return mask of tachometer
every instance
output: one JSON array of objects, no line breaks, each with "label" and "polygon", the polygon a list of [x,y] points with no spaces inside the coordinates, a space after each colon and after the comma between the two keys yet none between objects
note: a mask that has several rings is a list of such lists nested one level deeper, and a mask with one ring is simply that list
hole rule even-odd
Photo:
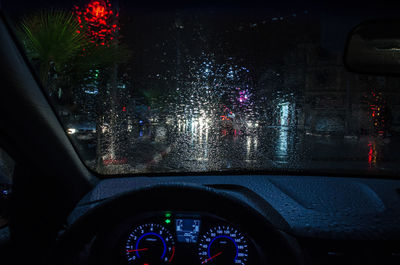
[{"label": "tachometer", "polygon": [[172,234],[166,228],[161,225],[153,223],[149,223],[144,225],[136,226],[130,234],[126,242],[125,251],[128,262],[135,264],[155,264],[163,264],[171,262],[175,253],[175,243]]},{"label": "tachometer", "polygon": [[237,264],[246,265],[248,258],[248,244],[245,236],[241,234],[238,230],[227,225],[223,225],[219,226],[215,226],[210,229],[203,235],[201,237],[198,249],[198,252],[201,264],[224,264],[228,265]]}]

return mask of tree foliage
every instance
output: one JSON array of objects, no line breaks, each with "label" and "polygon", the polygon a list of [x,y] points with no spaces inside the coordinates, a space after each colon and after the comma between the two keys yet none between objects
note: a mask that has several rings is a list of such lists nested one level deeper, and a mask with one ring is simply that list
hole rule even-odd
[{"label": "tree foliage", "polygon": [[28,56],[34,64],[39,64],[40,70],[40,77],[45,84],[47,83],[49,71],[53,64],[56,71],[60,70],[82,51],[88,45],[83,35],[78,33],[79,26],[72,12],[67,12],[59,10],[52,10],[50,11],[40,11],[23,19],[21,23],[20,31],[20,35]]},{"label": "tree foliage", "polygon": [[[55,10],[43,11],[43,10],[34,13],[24,18],[21,22],[18,34],[30,60],[38,68],[40,78],[43,83],[51,92],[62,87],[64,89],[73,89],[78,85],[84,84],[85,78],[92,69],[102,70],[112,67],[116,64],[126,62],[130,56],[130,52],[128,47],[115,41],[110,45],[97,45],[90,40],[85,33],[85,29],[81,28],[76,16],[73,12],[62,10]],[[51,77],[56,75],[56,79]]]}]

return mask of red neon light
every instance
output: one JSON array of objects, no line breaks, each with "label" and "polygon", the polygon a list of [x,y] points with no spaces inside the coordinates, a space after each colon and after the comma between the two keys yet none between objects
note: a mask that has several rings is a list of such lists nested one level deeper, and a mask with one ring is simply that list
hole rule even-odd
[{"label": "red neon light", "polygon": [[372,164],[373,150],[373,146],[370,142],[370,144],[368,144],[369,150],[368,157],[368,161],[370,167]]},{"label": "red neon light", "polygon": [[84,29],[85,33],[91,42],[96,43],[96,45],[104,45],[109,46],[111,40],[115,39],[117,32],[119,28],[117,24],[118,20],[118,14],[114,14],[111,5],[108,0],[95,0],[89,2],[84,8],[80,9],[79,7],[75,6],[77,18],[78,23],[80,24],[80,28]]}]

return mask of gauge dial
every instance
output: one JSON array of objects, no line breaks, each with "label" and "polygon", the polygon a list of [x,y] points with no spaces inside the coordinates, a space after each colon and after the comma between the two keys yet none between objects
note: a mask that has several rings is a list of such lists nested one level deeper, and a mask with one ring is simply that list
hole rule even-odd
[{"label": "gauge dial", "polygon": [[201,237],[198,249],[198,252],[201,264],[227,264],[225,265],[238,264],[244,265],[247,263],[248,255],[248,244],[246,239],[238,230],[227,225],[223,225],[219,226],[215,226],[210,229],[203,235]]},{"label": "gauge dial", "polygon": [[163,264],[171,262],[175,253],[175,243],[172,234],[164,226],[153,223],[149,223],[144,225],[136,226],[130,234],[126,242],[125,251],[128,262],[136,264],[140,263],[141,264]]}]

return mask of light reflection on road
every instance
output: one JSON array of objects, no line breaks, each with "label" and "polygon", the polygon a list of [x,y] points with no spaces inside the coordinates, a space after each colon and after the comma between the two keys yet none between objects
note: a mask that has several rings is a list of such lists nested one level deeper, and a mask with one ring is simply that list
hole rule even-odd
[{"label": "light reflection on road", "polygon": [[228,168],[235,168],[233,169],[253,167],[258,168],[266,166],[270,166],[276,163],[288,163],[291,158],[289,147],[295,145],[287,142],[295,139],[290,136],[290,128],[282,126],[271,128],[266,130],[261,127],[238,131],[235,132],[232,128],[222,128],[217,124],[212,125],[210,121],[205,119],[200,118],[187,121],[178,121],[176,128],[169,129],[169,136],[166,137],[173,147],[171,152],[164,160],[160,162],[160,167],[164,166],[194,171],[204,170],[213,171]]},{"label": "light reflection on road", "polygon": [[276,146],[275,150],[276,156],[278,161],[283,163],[287,163],[288,161],[287,156],[288,158],[288,145],[289,133],[287,128],[282,126],[278,128],[278,136],[276,140]]},{"label": "light reflection on road", "polygon": [[[340,136],[306,135],[305,132],[289,126],[273,126],[261,125],[256,128],[246,128],[235,135],[233,131],[205,119],[178,121],[169,125],[142,126],[132,130],[129,146],[126,146],[129,166],[140,168],[144,167],[138,163],[138,157],[143,156],[144,146],[154,146],[150,151],[162,153],[162,157],[146,169],[150,172],[183,171],[188,172],[196,172],[230,170],[272,170],[289,169],[344,170],[349,169],[371,171],[382,169],[397,170],[397,163],[400,159],[399,152],[396,152],[396,148],[400,147],[400,141],[392,137],[390,144],[388,139],[380,137],[363,136],[355,138],[348,138]],[[149,153],[147,157],[151,158],[159,153]],[[168,148],[168,153],[163,151]]]}]

